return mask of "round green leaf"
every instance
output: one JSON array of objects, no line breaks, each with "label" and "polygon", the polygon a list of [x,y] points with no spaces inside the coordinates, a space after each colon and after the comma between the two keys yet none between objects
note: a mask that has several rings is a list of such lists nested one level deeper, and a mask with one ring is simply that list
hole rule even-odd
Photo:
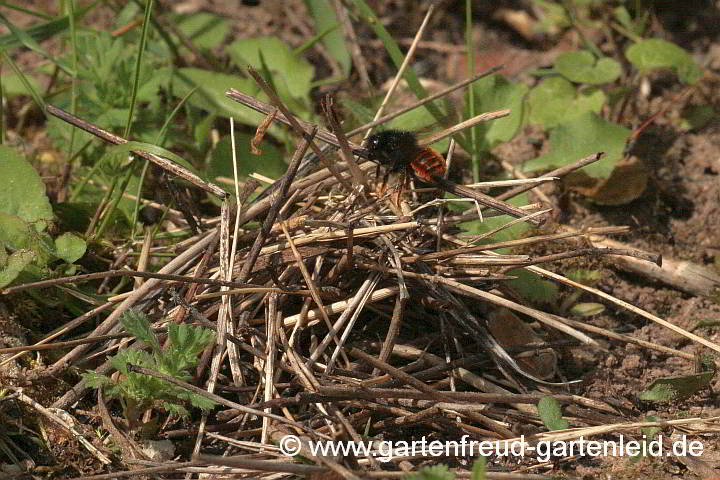
[{"label": "round green leaf", "polygon": [[45,186],[40,177],[27,160],[9,147],[0,145],[0,176],[3,180],[3,185],[0,189],[0,212],[17,217],[31,224],[38,233],[45,230],[48,224],[53,218],[53,212],[49,201],[45,193]]},{"label": "round green leaf", "polygon": [[591,88],[581,92],[577,92],[574,86],[564,78],[556,76],[544,80],[528,93],[528,105],[530,110],[529,119],[530,123],[538,123],[547,128],[555,126],[560,123],[566,122],[573,118],[589,111],[599,113],[606,100],[605,93],[596,88]]},{"label": "round green leaf", "polygon": [[571,81],[579,83],[596,84],[608,83],[617,79],[621,73],[621,67],[619,63],[613,59],[608,57],[604,57],[596,59],[594,55],[587,51],[572,51],[561,55],[556,59],[555,70]]},{"label": "round green leaf", "polygon": [[680,80],[684,83],[691,84],[697,81],[703,74],[702,70],[697,66],[688,52],[682,48],[670,42],[656,38],[643,40],[632,45],[626,50],[626,56],[631,63],[637,68],[641,70],[650,70],[660,68],[670,68],[675,70]]},{"label": "round green leaf", "polygon": [[599,152],[605,152],[605,157],[599,161],[583,168],[581,171],[594,178],[608,178],[618,162],[622,157],[627,140],[631,134],[630,130],[620,125],[605,120],[592,112],[587,112],[574,118],[572,122],[563,123],[552,129],[550,133],[551,152],[526,162],[523,167],[524,171],[530,171],[555,168],[567,165],[591,154]]},{"label": "round green leaf", "polygon": [[55,239],[56,255],[67,263],[73,263],[84,255],[87,246],[85,241],[75,234],[67,232],[61,235]]}]

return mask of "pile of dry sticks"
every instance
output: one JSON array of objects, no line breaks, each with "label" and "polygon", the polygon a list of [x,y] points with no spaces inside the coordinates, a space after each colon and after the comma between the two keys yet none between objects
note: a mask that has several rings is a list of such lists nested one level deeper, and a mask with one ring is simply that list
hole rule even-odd
[{"label": "pile of dry sticks", "polygon": [[[630,255],[658,262],[658,258],[627,250],[587,248],[581,240],[587,235],[623,232],[624,228],[601,228],[579,232],[543,233],[511,241],[488,243],[490,235],[519,222],[540,223],[548,211],[535,204],[517,207],[505,201],[546,181],[553,181],[602,157],[598,153],[540,178],[484,185],[513,187],[495,198],[443,178],[430,187],[398,193],[397,185],[378,191],[373,162],[363,160],[364,145],[350,143],[341,130],[330,101],[325,102],[329,131],[296,119],[262,78],[250,68],[250,72],[273,103],[268,105],[232,89],[227,96],[269,116],[258,132],[258,144],[271,121],[288,124],[301,140],[286,173],[267,194],[248,201],[258,184],[250,179],[234,198],[176,164],[149,152],[136,153],[223,200],[220,218],[197,220],[202,230],[176,245],[145,239],[146,254],[173,251],[177,256],[154,272],[124,268],[8,288],[5,295],[28,288],[127,275],[140,279],[132,290],[94,308],[36,346],[36,350],[101,313],[111,312],[85,340],[49,344],[75,348],[37,376],[53,376],[90,359],[100,359],[99,372],[111,372],[104,356],[119,348],[139,348],[122,330],[118,320],[130,308],[144,310],[162,327],[169,322],[195,323],[216,330],[217,344],[206,352],[193,384],[180,383],[224,406],[187,428],[161,431],[167,439],[195,436],[195,456],[190,461],[161,463],[146,460],[132,435],[116,427],[105,409],[104,424],[119,444],[128,446],[126,461],[134,464],[135,474],[167,471],[198,472],[315,474],[331,471],[345,478],[400,475],[433,459],[429,456],[395,456],[387,463],[368,457],[315,455],[309,449],[309,442],[318,440],[417,439],[457,440],[465,434],[476,440],[507,439],[544,430],[533,404],[550,391],[567,409],[579,431],[604,422],[622,422],[620,412],[602,400],[567,394],[575,379],[566,379],[558,369],[555,348],[598,347],[597,341],[586,332],[665,351],[671,350],[522,305],[502,291],[513,270],[521,268],[570,286],[579,285],[538,265],[577,256]],[[497,215],[509,215],[505,226],[478,236],[464,235],[461,223]],[[498,341],[504,328],[528,328],[512,311],[533,322],[532,342],[522,346]],[[276,444],[287,434],[298,435],[301,455],[315,464],[297,464],[280,454]],[[51,106],[48,111],[114,144],[127,141]],[[500,248],[549,244],[555,241],[561,253],[535,256],[495,253]],[[508,114],[503,111],[486,113],[427,139],[429,144],[478,123]],[[470,200],[472,207],[460,214],[444,209],[443,190]],[[89,392],[82,381],[52,405],[66,409]],[[415,108],[484,76],[478,75],[409,108]],[[382,124],[407,108],[349,133],[356,134]],[[202,451],[225,452],[225,456],[203,456]],[[183,212],[173,212],[176,224],[183,222]]]}]

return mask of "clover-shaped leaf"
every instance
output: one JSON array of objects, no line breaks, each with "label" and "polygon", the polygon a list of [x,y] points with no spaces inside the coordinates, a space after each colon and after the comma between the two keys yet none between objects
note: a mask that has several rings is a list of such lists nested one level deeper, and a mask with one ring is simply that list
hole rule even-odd
[{"label": "clover-shaped leaf", "polygon": [[609,177],[616,164],[623,156],[624,149],[631,132],[625,127],[605,120],[592,112],[587,112],[578,116],[571,122],[565,122],[552,129],[550,133],[551,152],[524,163],[524,171],[530,171],[558,167],[567,165],[588,155],[599,152],[605,152],[607,156],[581,170],[590,177],[599,178],[605,178]]},{"label": "clover-shaped leaf", "polygon": [[549,128],[568,121],[572,118],[589,111],[599,113],[607,98],[604,92],[594,87],[580,92],[568,81],[560,76],[547,78],[529,92],[528,103],[530,111],[529,122],[541,124],[545,127]]},{"label": "clover-shaped leaf", "polygon": [[703,73],[686,50],[670,42],[657,38],[652,38],[638,42],[629,47],[626,52],[626,56],[631,63],[637,68],[641,70],[648,70],[660,68],[669,68],[674,69],[682,83],[693,84],[701,77]]},{"label": "clover-shaped leaf", "polygon": [[555,70],[569,80],[579,83],[594,84],[601,84],[613,82],[621,75],[621,67],[619,63],[613,59],[608,57],[602,57],[598,59],[589,51],[572,51],[561,55],[556,59],[555,66]]}]

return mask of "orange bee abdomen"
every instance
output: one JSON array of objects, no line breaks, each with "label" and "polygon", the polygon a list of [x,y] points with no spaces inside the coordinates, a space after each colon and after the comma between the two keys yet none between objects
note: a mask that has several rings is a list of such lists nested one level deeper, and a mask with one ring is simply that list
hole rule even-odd
[{"label": "orange bee abdomen", "polygon": [[433,177],[441,177],[446,173],[445,160],[442,155],[430,148],[423,148],[410,163],[410,165],[415,175],[422,180],[428,182],[432,182]]}]

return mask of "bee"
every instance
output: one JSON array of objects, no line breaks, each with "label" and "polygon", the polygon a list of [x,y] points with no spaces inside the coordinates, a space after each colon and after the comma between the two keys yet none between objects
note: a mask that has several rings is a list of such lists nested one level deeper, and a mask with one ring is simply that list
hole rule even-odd
[{"label": "bee", "polygon": [[407,177],[410,172],[420,180],[430,183],[434,182],[436,178],[442,178],[446,171],[445,157],[429,147],[421,147],[418,143],[416,135],[412,132],[400,130],[387,130],[371,135],[366,142],[366,151],[368,159],[386,167],[387,169],[386,180],[389,173],[405,173]]},{"label": "bee", "polygon": [[[400,187],[400,192],[406,187],[411,174],[421,180],[432,184],[443,191],[454,194],[460,197],[467,197],[478,203],[517,218],[527,217],[527,212],[515,206],[464,186],[445,179],[446,167],[445,160],[442,155],[429,148],[420,146],[414,133],[401,130],[387,130],[371,135],[368,139],[363,149],[353,150],[356,154],[378,164],[378,174],[380,165],[386,166],[386,173],[383,179],[381,191],[383,190],[390,173],[403,173],[405,178]],[[545,219],[532,218],[525,221],[539,226]]]}]

